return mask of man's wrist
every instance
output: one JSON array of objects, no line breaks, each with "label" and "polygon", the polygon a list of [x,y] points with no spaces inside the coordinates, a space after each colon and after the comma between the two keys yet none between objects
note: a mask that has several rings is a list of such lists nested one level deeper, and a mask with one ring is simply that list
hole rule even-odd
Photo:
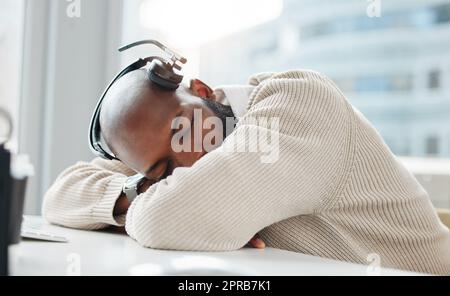
[{"label": "man's wrist", "polygon": [[113,215],[116,216],[122,215],[126,214],[127,211],[130,205],[130,204],[127,197],[126,197],[125,193],[122,192],[115,204],[114,210],[113,211]]},{"label": "man's wrist", "polygon": [[122,191],[125,195],[127,198],[129,203],[130,203],[140,194],[139,190],[140,186],[146,179],[142,174],[137,174],[132,176],[128,177],[123,185]]},{"label": "man's wrist", "polygon": [[156,182],[148,179],[144,179],[139,185],[137,190],[138,194],[138,195],[147,191],[149,187],[155,183]]},{"label": "man's wrist", "polygon": [[[124,191],[122,191],[121,194],[117,200],[113,212],[114,216],[126,214],[127,211],[131,203],[130,199]],[[147,179],[143,179],[141,183],[140,181],[137,185],[136,191],[137,195],[138,195],[146,191],[154,182]]]}]

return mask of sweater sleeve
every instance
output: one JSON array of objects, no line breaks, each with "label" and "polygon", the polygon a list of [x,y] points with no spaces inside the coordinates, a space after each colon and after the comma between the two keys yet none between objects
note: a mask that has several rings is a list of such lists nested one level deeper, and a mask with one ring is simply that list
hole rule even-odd
[{"label": "sweater sleeve", "polygon": [[[350,150],[351,124],[348,107],[341,95],[330,81],[315,73],[289,72],[274,76],[264,81],[252,95],[252,104],[233,132],[220,147],[206,155],[189,168],[176,168],[171,176],[153,185],[144,193],[137,197],[128,210],[126,224],[127,233],[144,246],[159,249],[223,251],[237,249],[245,245],[254,234],[273,223],[295,216],[311,214],[322,210],[338,196],[350,166]],[[263,121],[272,119],[279,120],[278,126]],[[267,141],[258,142],[267,137]]]},{"label": "sweater sleeve", "polygon": [[88,229],[99,229],[104,228],[110,225],[123,226],[125,221],[125,215],[117,216],[113,216],[113,211],[115,204],[121,193],[123,184],[127,176],[133,175],[133,171],[129,169],[123,164],[118,161],[112,161],[96,158],[91,163],[79,162],[62,172],[54,183],[48,190],[45,195],[42,210],[44,218],[51,223],[73,228]]}]

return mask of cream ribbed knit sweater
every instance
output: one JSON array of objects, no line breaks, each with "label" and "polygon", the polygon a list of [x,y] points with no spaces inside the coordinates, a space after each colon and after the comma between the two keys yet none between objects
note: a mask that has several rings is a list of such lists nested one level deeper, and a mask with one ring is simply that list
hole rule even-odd
[{"label": "cream ribbed knit sweater", "polygon": [[[125,225],[127,233],[141,244],[153,248],[184,250],[234,250],[243,247],[255,233],[259,233],[268,246],[313,255],[366,264],[368,254],[375,253],[380,256],[382,266],[438,274],[450,274],[450,237],[448,229],[441,224],[426,192],[394,156],[368,121],[350,105],[332,81],[313,71],[292,71],[278,74],[261,74],[250,78],[250,84],[257,86],[251,95],[247,112],[240,120],[235,130],[219,148],[209,153],[189,168],[177,168],[170,177],[152,186],[132,203],[125,217],[112,217],[114,205],[121,192],[123,181],[134,173],[119,162],[96,159],[89,163],[78,163],[62,173],[46,194],[43,209],[44,216],[50,222],[74,228],[96,229],[112,225]],[[262,163],[259,152],[229,153],[227,149],[241,143],[235,135],[265,129],[251,120],[260,117],[279,117],[279,160],[273,163]]]}]

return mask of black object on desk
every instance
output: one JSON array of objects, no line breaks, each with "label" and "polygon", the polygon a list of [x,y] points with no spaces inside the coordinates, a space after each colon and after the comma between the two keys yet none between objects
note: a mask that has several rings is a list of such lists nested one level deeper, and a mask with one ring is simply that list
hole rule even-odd
[{"label": "black object on desk", "polygon": [[10,140],[12,129],[12,121],[8,112],[0,107],[0,123],[3,129],[4,125],[8,126],[6,135],[0,135],[0,164],[0,276],[8,275],[8,249],[9,245],[19,243],[23,213],[23,209],[27,179],[31,174],[32,168],[28,161],[28,158],[24,155],[12,155],[9,150],[5,147],[5,143]]},{"label": "black object on desk", "polygon": [[0,144],[0,275],[4,276],[8,274],[8,252],[9,238],[10,210],[11,182],[10,171],[11,155],[8,150],[5,149],[3,145]]}]

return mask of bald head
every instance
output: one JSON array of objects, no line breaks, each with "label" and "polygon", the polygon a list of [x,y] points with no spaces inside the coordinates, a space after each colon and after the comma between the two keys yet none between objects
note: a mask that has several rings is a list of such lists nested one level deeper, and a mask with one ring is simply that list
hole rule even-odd
[{"label": "bald head", "polygon": [[144,70],[137,70],[127,74],[115,83],[108,92],[104,100],[100,116],[100,123],[103,135],[111,150],[120,158],[121,148],[125,143],[132,143],[136,140],[135,133],[147,127],[157,128],[161,128],[164,123],[160,118],[178,106],[174,91],[163,90],[152,83],[147,77],[147,72]]}]

